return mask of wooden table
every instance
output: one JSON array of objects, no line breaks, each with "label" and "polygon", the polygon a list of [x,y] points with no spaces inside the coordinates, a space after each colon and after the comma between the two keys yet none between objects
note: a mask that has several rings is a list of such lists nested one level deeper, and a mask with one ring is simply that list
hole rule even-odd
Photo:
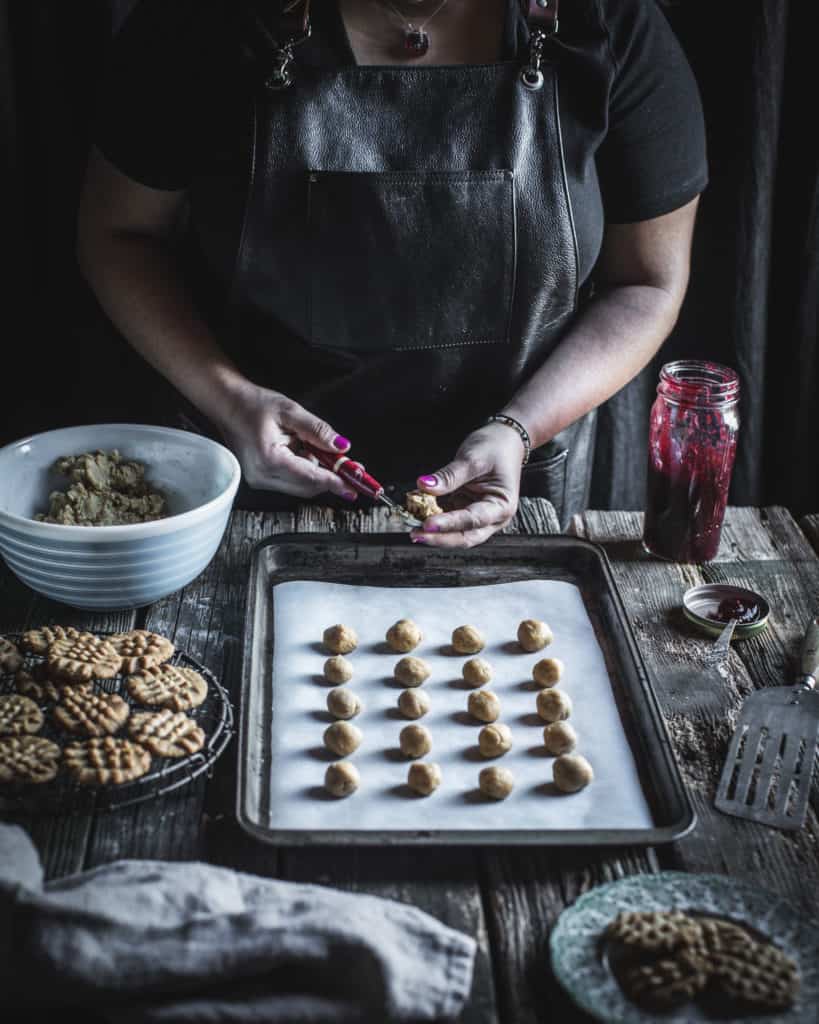
[{"label": "wooden table", "polygon": [[[732,713],[753,689],[792,680],[803,626],[819,609],[819,559],[807,536],[783,508],[733,508],[728,511],[719,558],[706,566],[669,564],[648,558],[640,548],[641,515],[627,512],[589,512],[576,520],[571,531],[605,546],[639,643],[648,663],[698,817],[696,830],[679,843],[655,849],[275,849],[252,841],[234,821],[235,741],[216,765],[212,779],[201,778],[176,793],[118,812],[26,821],[51,879],[120,858],[201,859],[264,875],[326,884],[410,902],[475,937],[479,947],[472,995],[461,1020],[471,1022],[586,1021],[555,981],[549,967],[547,936],[560,911],[591,887],[630,874],[668,869],[729,874],[781,892],[812,914],[819,914],[819,784],[815,777],[806,827],[788,834],[723,816],[712,808],[712,797],[732,727]],[[217,557],[200,577],[182,591],[138,613],[93,614],[76,612],[36,597],[3,568],[0,572],[0,633],[52,622],[105,630],[142,626],[164,633],[214,671],[237,696],[248,562],[254,542],[272,533],[292,531],[382,531],[390,527],[381,513],[337,513],[321,508],[305,508],[297,514],[236,512]],[[765,593],[773,607],[769,628],[757,637],[733,645],[728,677],[720,687],[698,675],[697,664],[707,644],[682,618],[679,608],[682,591],[696,583],[726,581]],[[548,502],[525,500],[509,532],[558,532],[558,523]],[[802,521],[819,551],[819,516]]]}]

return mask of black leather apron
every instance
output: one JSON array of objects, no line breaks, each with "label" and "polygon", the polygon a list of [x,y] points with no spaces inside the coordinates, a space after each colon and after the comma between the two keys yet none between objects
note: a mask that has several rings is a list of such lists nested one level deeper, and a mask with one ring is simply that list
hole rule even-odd
[{"label": "black leather apron", "polygon": [[[357,66],[336,68],[300,64],[296,49],[293,85],[275,90],[260,86],[255,92],[252,163],[231,296],[233,353],[252,378],[294,398],[352,439],[354,452],[378,478],[401,488],[450,460],[465,436],[502,407],[539,366],[574,319],[578,304],[577,250],[561,143],[557,65],[544,59],[542,88],[528,89],[521,79],[522,61],[476,66]],[[550,497],[564,521],[586,503],[594,421],[588,416],[539,453],[523,473],[522,492]],[[570,438],[585,439],[578,452]]]}]

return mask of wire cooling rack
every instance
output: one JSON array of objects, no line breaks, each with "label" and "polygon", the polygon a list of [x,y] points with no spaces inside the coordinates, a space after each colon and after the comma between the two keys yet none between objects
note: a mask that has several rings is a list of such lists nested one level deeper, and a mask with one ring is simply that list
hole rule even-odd
[{"label": "wire cooling rack", "polygon": [[[213,673],[189,654],[176,650],[169,664],[193,669],[202,675],[208,683],[208,695],[201,705],[186,712],[205,733],[205,743],[200,751],[178,758],[160,757],[152,754],[150,771],[132,782],[92,786],[78,785],[62,768],[52,781],[40,784],[0,783],[0,812],[52,815],[117,810],[144,802],[180,789],[210,769],[226,748],[234,732],[234,713],[228,693]],[[57,725],[52,714],[53,702],[44,699],[36,702],[44,713],[45,723],[37,735],[55,742],[61,749],[86,737],[64,731]],[[95,681],[96,692],[118,693],[135,711],[157,710],[141,705],[131,697],[125,686],[126,674],[121,674],[110,679]],[[17,693],[14,673],[0,673],[0,694]],[[24,668],[31,670],[45,658],[24,652]],[[2,634],[19,646],[20,634]],[[127,722],[115,735],[127,735]],[[111,633],[99,632],[99,636],[105,637]]]}]

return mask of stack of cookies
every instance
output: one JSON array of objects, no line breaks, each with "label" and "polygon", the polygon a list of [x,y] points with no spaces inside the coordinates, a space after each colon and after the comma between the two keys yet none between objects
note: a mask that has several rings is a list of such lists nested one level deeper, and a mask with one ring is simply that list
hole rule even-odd
[{"label": "stack of cookies", "polygon": [[744,927],[720,917],[694,916],[678,911],[622,912],[607,926],[606,935],[615,947],[615,955],[610,958],[621,986],[631,1000],[651,1011],[665,1011],[699,997],[737,1012],[769,1012],[790,1007],[799,991],[799,973],[794,961],[769,942],[755,938]]},{"label": "stack of cookies", "polygon": [[[175,647],[165,636],[142,629],[102,637],[70,627],[54,626],[28,630],[18,644],[0,636],[0,676],[14,676],[14,692],[0,695],[0,783],[45,783],[55,778],[62,767],[80,785],[119,784],[135,780],[150,771],[152,756],[179,758],[195,753],[204,746],[205,733],[186,712],[204,703],[209,685],[200,673],[170,662]],[[44,725],[51,726],[52,740],[39,734]],[[131,703],[151,709],[133,711]],[[117,692],[124,677],[124,694]]]}]

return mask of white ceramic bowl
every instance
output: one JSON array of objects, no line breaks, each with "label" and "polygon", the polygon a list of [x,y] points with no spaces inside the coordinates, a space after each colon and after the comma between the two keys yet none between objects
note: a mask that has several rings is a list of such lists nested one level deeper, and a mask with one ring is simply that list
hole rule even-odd
[{"label": "white ceramic bowl", "polygon": [[[159,426],[132,424],[104,424],[63,428],[35,435],[0,448],[0,553],[16,576],[35,591],[76,608],[106,610],[133,608],[149,604],[182,588],[202,572],[214,556],[225,530],[241,476],[238,461],[226,447],[198,434]],[[65,490],[69,482],[51,469],[57,457],[99,450],[117,449],[125,456],[146,463],[146,479],[166,495],[170,516],[143,524],[95,527],[61,525],[35,521],[34,514],[46,511],[51,490]]]}]

